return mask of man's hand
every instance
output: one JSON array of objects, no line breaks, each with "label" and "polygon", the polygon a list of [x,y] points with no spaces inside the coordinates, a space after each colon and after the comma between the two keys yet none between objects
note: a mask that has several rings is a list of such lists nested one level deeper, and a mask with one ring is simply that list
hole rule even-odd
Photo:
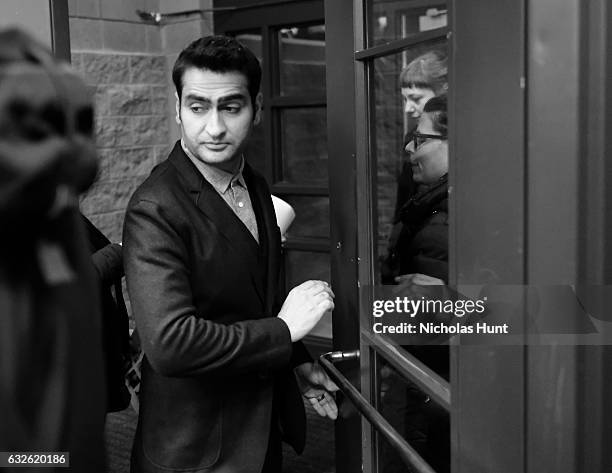
[{"label": "man's hand", "polygon": [[339,389],[331,380],[319,365],[311,362],[301,364],[295,368],[298,381],[303,397],[307,399],[318,414],[323,417],[328,417],[336,420],[338,412],[336,403],[332,393]]},{"label": "man's hand", "polygon": [[288,326],[291,336],[291,341],[294,342],[300,340],[309,333],[324,314],[325,312],[333,310],[334,306],[333,300],[335,296],[328,283],[321,281],[310,280],[305,282],[300,285],[293,288],[289,293],[278,315]]}]

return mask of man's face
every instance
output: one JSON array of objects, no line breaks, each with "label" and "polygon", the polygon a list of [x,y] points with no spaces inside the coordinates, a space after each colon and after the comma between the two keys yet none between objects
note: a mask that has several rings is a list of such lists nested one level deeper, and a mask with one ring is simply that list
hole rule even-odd
[{"label": "man's face", "polygon": [[401,92],[404,102],[404,111],[412,118],[417,118],[421,116],[424,106],[430,98],[434,98],[435,94],[433,90],[428,88],[414,87],[402,87]]},{"label": "man's face", "polygon": [[247,78],[239,72],[228,72],[222,73],[192,67],[185,70],[182,80],[183,85],[182,94],[176,105],[177,119],[185,145],[192,155],[203,162],[228,171],[235,171],[242,152],[252,128],[259,120],[261,96],[258,97],[255,111],[249,95]]},{"label": "man's face", "polygon": [[[405,149],[410,155],[410,161],[412,168],[414,181],[419,183],[428,184],[432,184],[448,172],[448,143],[446,139],[427,138],[417,148],[414,140],[409,142]],[[419,123],[416,131],[421,134],[441,136],[434,128],[431,115],[428,113],[423,113],[419,119]]]}]

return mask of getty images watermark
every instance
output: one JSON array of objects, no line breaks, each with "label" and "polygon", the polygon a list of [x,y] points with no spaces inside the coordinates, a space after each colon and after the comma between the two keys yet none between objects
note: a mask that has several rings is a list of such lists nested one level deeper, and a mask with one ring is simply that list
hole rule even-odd
[{"label": "getty images watermark", "polygon": [[401,344],[421,345],[446,343],[515,345],[519,344],[612,345],[612,286],[555,285],[539,286],[510,285],[462,286],[455,288],[444,286],[377,286],[365,293],[370,298],[364,302],[369,309],[363,312],[364,324],[373,334],[388,337]]},{"label": "getty images watermark", "polygon": [[[391,323],[382,320],[373,323],[372,329],[375,334],[422,334],[426,335],[457,334],[508,334],[509,323],[493,324],[481,321],[468,325],[461,322],[449,323],[448,316],[453,316],[459,319],[476,315],[485,314],[487,297],[475,300],[433,300],[422,297],[416,300],[405,296],[401,297],[397,296],[394,300],[384,299],[374,300],[372,304],[372,314],[375,319],[380,319],[386,315],[395,314],[402,314],[410,319],[428,317],[438,318],[434,321],[424,321],[420,322],[406,321]],[[445,323],[436,323],[441,321]]]}]

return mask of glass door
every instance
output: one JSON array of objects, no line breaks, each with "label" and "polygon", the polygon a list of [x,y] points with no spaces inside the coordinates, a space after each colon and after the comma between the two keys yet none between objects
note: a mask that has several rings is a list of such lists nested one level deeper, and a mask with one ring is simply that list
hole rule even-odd
[{"label": "glass door", "polygon": [[[370,254],[369,274],[362,274],[361,333],[362,368],[369,361],[368,391],[362,384],[362,391],[376,410],[399,437],[388,437],[373,426],[364,431],[369,440],[364,464],[371,472],[388,473],[411,471],[450,472],[450,422],[449,347],[406,336],[392,337],[383,331],[388,326],[383,316],[377,325],[372,319],[375,301],[386,302],[412,291],[395,279],[419,274],[448,283],[448,225],[447,184],[442,181],[448,175],[448,145],[433,137],[419,148],[411,137],[415,129],[423,133],[447,135],[447,131],[443,132],[424,127],[424,106],[436,96],[444,96],[448,90],[447,12],[445,2],[373,2],[367,6],[364,18],[366,23],[365,47],[355,54],[363,79],[365,132],[369,138],[364,154],[370,192],[360,204],[372,210],[368,227],[359,232],[363,254]],[[443,145],[446,150],[446,168],[423,180],[414,158],[420,155],[427,162],[432,147],[439,152]],[[430,251],[431,264],[420,263],[413,253]]]},{"label": "glass door", "polygon": [[[402,233],[403,245],[411,246],[408,228],[418,209],[411,209],[410,200],[432,183],[415,181],[409,150],[415,128],[425,134],[427,130],[420,122],[424,106],[431,98],[445,96],[448,91],[448,12],[444,0],[352,2],[355,43],[351,60],[356,79],[353,101],[355,122],[354,162],[338,169],[330,168],[332,212],[341,205],[338,200],[350,198],[336,173],[349,174],[353,165],[356,177],[353,222],[343,222],[356,228],[358,274],[344,271],[342,281],[333,279],[334,289],[343,296],[351,289],[346,286],[347,274],[356,277],[358,290],[352,295],[359,304],[353,313],[345,316],[341,305],[334,314],[334,351],[320,361],[342,386],[344,395],[349,398],[343,406],[344,415],[337,425],[337,471],[358,471],[343,467],[340,462],[348,459],[344,449],[355,448],[346,437],[355,434],[348,425],[360,423],[363,472],[450,472],[450,416],[449,351],[446,345],[426,346],[420,342],[379,332],[373,328],[373,302],[378,298],[388,298],[400,287],[395,279],[404,271],[425,272],[429,270],[408,263],[401,265],[394,254],[399,245],[397,235]],[[440,253],[428,276],[448,283],[448,211],[446,203],[440,202]],[[348,231],[332,218],[332,242],[338,252],[332,262],[332,278],[335,268],[347,264],[342,254]],[[327,33],[342,35],[341,26],[332,23],[339,6],[326,5]],[[337,106],[346,109],[351,98],[347,96],[342,104],[339,97],[328,97],[328,122],[341,119],[333,115]],[[441,181],[435,199],[446,201],[447,168],[434,178]],[[430,137],[431,144],[447,146],[447,132],[429,130],[429,134],[440,133],[440,139]],[[342,156],[351,149],[337,143],[334,156]],[[422,223],[427,223],[437,207],[431,206]],[[328,86],[338,72],[328,67]],[[329,51],[334,37],[328,36],[328,56],[339,53]],[[405,256],[411,250],[403,248]]]},{"label": "glass door", "polygon": [[[514,304],[519,338],[512,344],[451,345],[449,361],[443,345],[431,346],[408,342],[395,334],[377,333],[373,326],[374,311],[387,310],[373,302],[392,299],[398,292],[387,250],[397,221],[411,225],[419,218],[422,200],[404,200],[396,182],[408,158],[414,179],[404,181],[407,196],[417,191],[422,172],[414,151],[430,139],[440,141],[440,129],[424,129],[419,118],[415,135],[402,79],[404,69],[425,53],[446,50],[449,59],[448,160],[448,282],[464,294],[470,285],[487,285],[487,290],[538,290],[548,285],[603,285],[609,282],[610,199],[607,190],[609,136],[604,134],[609,117],[609,60],[608,49],[610,12],[598,1],[588,5],[576,0],[548,2],[483,2],[476,0],[433,1],[335,0],[326,3],[327,50],[334,63],[328,66],[328,130],[337,140],[330,142],[330,182],[332,254],[332,278],[337,298],[334,319],[334,350],[320,361],[342,389],[341,412],[337,426],[337,473],[397,471],[481,473],[608,471],[611,460],[605,441],[611,412],[602,400],[611,390],[609,341],[596,340],[589,347],[573,342],[534,343],[525,330],[534,309],[519,296],[497,301]],[[354,89],[343,90],[348,72],[355,75]],[[401,155],[406,141],[412,141],[411,157]],[[441,280],[440,273],[417,271]],[[346,45],[346,37],[352,34],[355,43]],[[361,445],[361,459],[353,458]],[[346,175],[355,175],[353,185]]]}]

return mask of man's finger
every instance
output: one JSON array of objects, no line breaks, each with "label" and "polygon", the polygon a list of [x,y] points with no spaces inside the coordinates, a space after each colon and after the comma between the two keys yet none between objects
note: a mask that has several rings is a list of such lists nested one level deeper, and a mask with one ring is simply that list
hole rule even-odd
[{"label": "man's finger", "polygon": [[323,417],[326,416],[325,410],[324,409],[320,404],[320,402],[315,398],[310,398],[311,404],[314,409],[317,413],[318,414]]},{"label": "man's finger", "polygon": [[336,419],[337,415],[337,407],[335,401],[333,397],[327,393],[325,393],[322,400],[318,402],[322,408],[324,412],[324,416],[328,417],[332,419]]},{"label": "man's finger", "polygon": [[334,420],[337,418],[338,409],[334,399],[330,396],[326,396],[327,401],[324,407],[328,417]]}]

